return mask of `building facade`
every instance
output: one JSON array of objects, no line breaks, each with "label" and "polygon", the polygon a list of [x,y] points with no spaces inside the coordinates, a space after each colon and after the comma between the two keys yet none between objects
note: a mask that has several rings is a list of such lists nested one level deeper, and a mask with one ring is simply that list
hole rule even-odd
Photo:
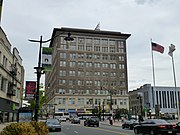
[{"label": "building facade", "polygon": [[169,87],[157,86],[155,87],[150,84],[146,84],[135,90],[129,92],[129,101],[131,113],[136,116],[141,115],[141,111],[142,112],[146,111],[147,115],[146,115],[147,117],[150,109],[152,111],[150,112],[152,115],[155,114],[157,115],[158,111],[162,114],[171,114],[175,116],[177,116],[177,106],[176,89],[178,94],[178,99],[180,99],[180,87],[177,87],[175,90],[175,87]]},{"label": "building facade", "polygon": [[[52,72],[45,72],[45,86],[48,104],[53,104],[55,111],[60,111],[72,113],[76,112],[81,113],[90,113],[93,108],[100,107],[104,106],[105,111],[109,112],[111,108],[110,101],[112,104],[112,109],[124,108],[129,109],[128,92],[127,63],[127,58],[126,41],[131,34],[124,34],[120,32],[109,31],[93,30],[85,29],[63,28],[55,28],[52,35],[52,39],[50,43],[50,47],[52,47]],[[70,33],[74,40],[69,42],[64,39],[70,31]]]},{"label": "building facade", "polygon": [[[1,102],[0,109],[0,117],[2,122],[8,121],[12,121],[16,120],[17,116],[17,110],[21,105],[24,79],[24,69],[22,65],[22,58],[21,58],[17,49],[18,48],[13,48],[13,50],[11,47],[11,45],[6,36],[6,35],[2,29],[1,27],[0,30],[0,104]],[[12,49],[12,51],[11,53],[11,49]]]}]

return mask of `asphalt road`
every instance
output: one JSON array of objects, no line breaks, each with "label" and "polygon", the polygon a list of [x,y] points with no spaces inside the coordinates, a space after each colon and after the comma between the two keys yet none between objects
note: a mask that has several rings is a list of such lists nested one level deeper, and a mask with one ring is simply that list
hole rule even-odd
[{"label": "asphalt road", "polygon": [[60,123],[62,124],[62,131],[60,132],[50,132],[50,135],[134,135],[133,130],[123,129],[121,127],[117,127],[105,125],[100,124],[100,126],[98,127],[87,127],[83,126],[83,125],[82,121],[81,124],[72,124],[69,122],[64,122]]}]

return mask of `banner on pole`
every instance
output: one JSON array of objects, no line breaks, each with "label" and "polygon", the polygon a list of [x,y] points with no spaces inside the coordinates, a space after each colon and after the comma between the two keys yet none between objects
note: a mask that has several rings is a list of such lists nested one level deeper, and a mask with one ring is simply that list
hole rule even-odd
[{"label": "banner on pole", "polygon": [[25,100],[34,100],[36,91],[36,81],[26,81],[26,85],[25,94]]},{"label": "banner on pole", "polygon": [[52,63],[52,48],[47,47],[43,47],[42,54],[42,66],[44,69],[44,71],[51,71],[52,69],[52,65],[51,67]]}]

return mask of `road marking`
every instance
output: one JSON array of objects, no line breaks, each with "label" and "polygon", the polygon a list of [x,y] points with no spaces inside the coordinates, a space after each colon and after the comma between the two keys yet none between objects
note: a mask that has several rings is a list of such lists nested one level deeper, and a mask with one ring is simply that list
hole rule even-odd
[{"label": "road marking", "polygon": [[[108,132],[114,133],[122,135],[131,135],[127,133],[124,133],[120,131],[119,132],[105,129],[98,128],[94,128],[95,129]],[[84,127],[87,128],[91,128],[93,127]]]},{"label": "road marking", "polygon": [[77,131],[73,131],[77,134],[79,133]]},{"label": "road marking", "polygon": [[68,129],[69,129],[69,127],[65,128]]}]

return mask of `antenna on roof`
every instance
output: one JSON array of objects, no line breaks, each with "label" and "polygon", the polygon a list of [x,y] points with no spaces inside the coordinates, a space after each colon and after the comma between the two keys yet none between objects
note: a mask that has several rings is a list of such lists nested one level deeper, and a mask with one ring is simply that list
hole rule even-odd
[{"label": "antenna on roof", "polygon": [[100,21],[95,28],[94,30],[96,31],[100,31]]}]

